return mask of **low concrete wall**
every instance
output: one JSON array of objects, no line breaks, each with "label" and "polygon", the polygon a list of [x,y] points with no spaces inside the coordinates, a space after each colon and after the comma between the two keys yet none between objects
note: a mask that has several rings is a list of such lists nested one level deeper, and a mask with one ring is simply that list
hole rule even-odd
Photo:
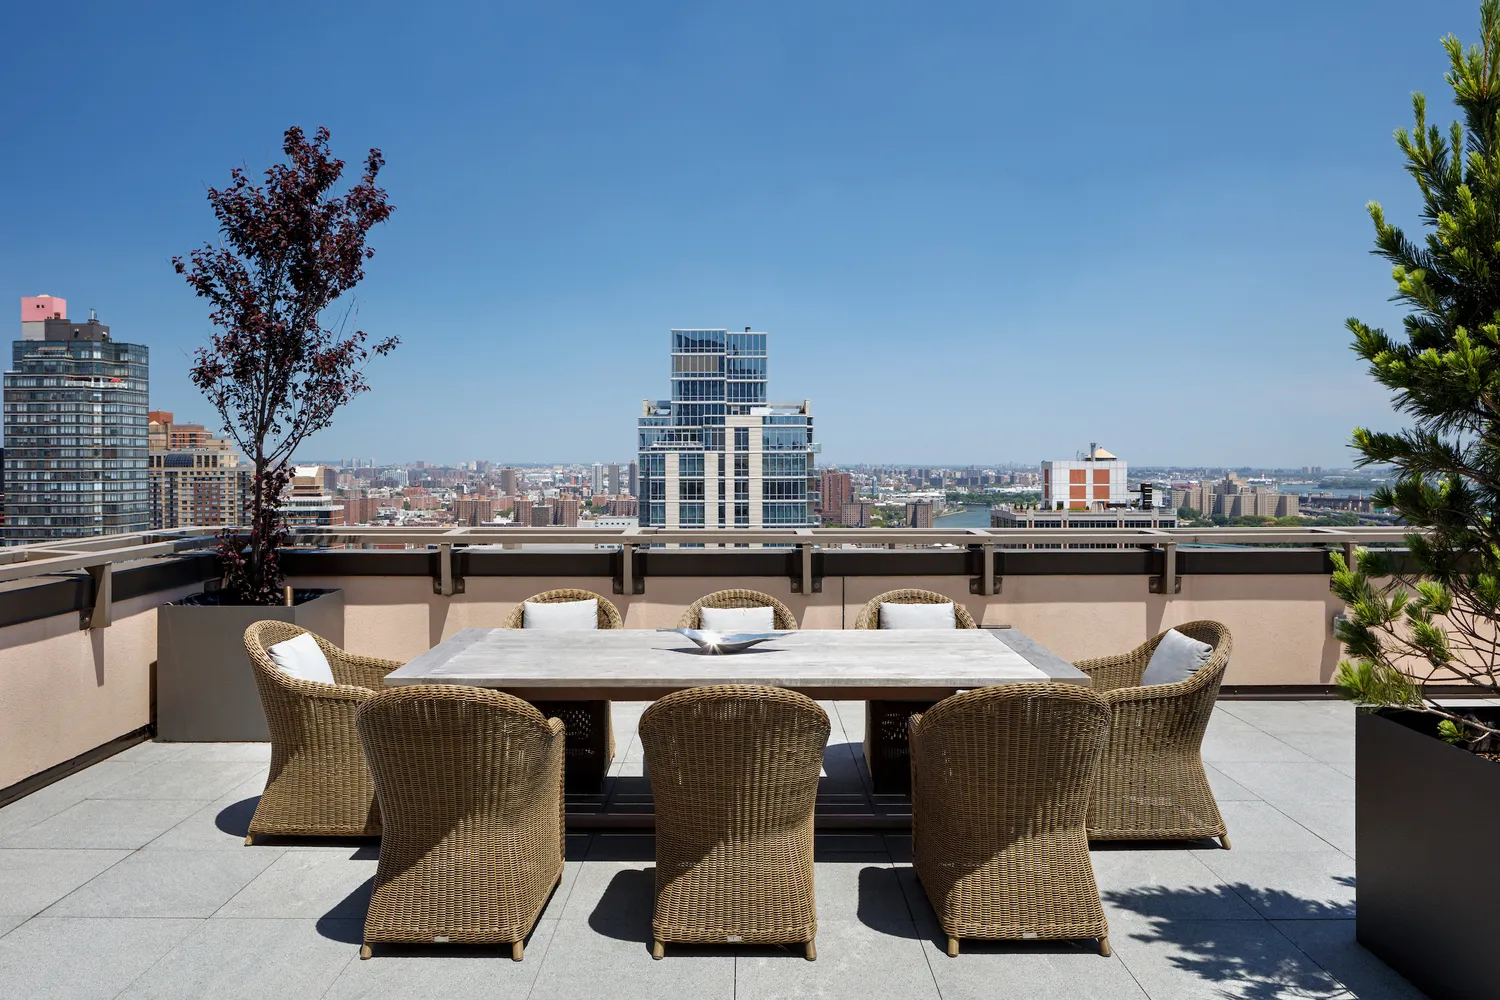
[{"label": "low concrete wall", "polygon": [[199,585],[117,602],[113,609],[113,623],[105,629],[83,630],[76,612],[0,628],[0,789],[8,786],[149,724],[151,674],[156,655],[157,606],[201,590]]},{"label": "low concrete wall", "polygon": [[644,595],[612,595],[610,578],[465,577],[465,592],[448,598],[434,594],[430,578],[358,576],[298,577],[298,587],[341,587],[346,595],[345,635],[351,652],[408,660],[465,627],[497,627],[518,603],[540,591],[575,587],[603,594],[620,607],[626,628],[673,627],[688,604],[714,590],[739,587],[767,592],[790,606],[804,628],[832,629],[852,626],[864,602],[886,591],[907,588],[929,589],[952,597],[985,625],[1014,625],[1070,660],[1125,651],[1174,624],[1199,619],[1224,621],[1235,637],[1235,651],[1224,682],[1236,685],[1313,685],[1330,683],[1340,654],[1330,623],[1342,606],[1329,591],[1327,577],[1309,574],[1183,576],[1181,593],[1170,597],[1150,594],[1147,576],[1009,576],[1003,580],[1002,593],[989,598],[971,595],[966,577],[824,577],[821,592],[806,597],[792,593],[786,577],[650,577]]}]

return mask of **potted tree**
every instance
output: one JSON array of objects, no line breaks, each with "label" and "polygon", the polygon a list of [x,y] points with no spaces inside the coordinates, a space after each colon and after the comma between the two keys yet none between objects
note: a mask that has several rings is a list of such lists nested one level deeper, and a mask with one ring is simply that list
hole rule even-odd
[{"label": "potted tree", "polygon": [[341,592],[293,592],[285,586],[278,550],[288,540],[282,506],[296,448],[310,435],[329,426],[336,410],[368,388],[363,372],[371,354],[386,355],[399,343],[395,336],[371,343],[362,329],[349,330],[351,309],[331,307],[364,277],[364,263],[375,253],[366,243],[368,231],[394,211],[376,178],[385,161],[378,149],[369,150],[360,180],[337,193],[345,164],[331,155],[328,130],[321,128],[310,137],[295,126],[284,133],[284,161],[267,168],[262,185],[253,184],[244,169],[233,169],[228,187],[207,191],[221,239],[172,261],[197,296],[209,300],[214,334],[196,354],[191,378],[220,414],[226,432],[249,460],[250,478],[243,525],[226,528],[220,538],[221,588],[162,609],[158,622],[157,731],[161,739],[215,741],[263,740],[269,737],[241,636],[251,622],[268,618],[291,621],[339,643],[344,639]]},{"label": "potted tree", "polygon": [[1445,132],[1427,122],[1424,96],[1414,95],[1415,127],[1397,132],[1397,141],[1420,191],[1425,237],[1412,240],[1372,202],[1377,254],[1392,264],[1397,300],[1409,309],[1397,337],[1350,319],[1355,349],[1412,424],[1406,431],[1354,430],[1362,464],[1390,464],[1396,472],[1395,485],[1377,491],[1376,503],[1398,513],[1413,529],[1404,553],[1362,551],[1352,567],[1336,554],[1332,587],[1349,609],[1335,629],[1348,654],[1336,678],[1344,693],[1365,707],[1356,722],[1357,932],[1359,941],[1433,997],[1474,997],[1500,983],[1500,953],[1492,945],[1499,923],[1482,902],[1500,892],[1500,875],[1482,857],[1467,865],[1453,853],[1482,848],[1500,829],[1500,711],[1445,701],[1439,686],[1457,686],[1500,697],[1500,280],[1500,80],[1500,0],[1483,0],[1480,45],[1465,49],[1452,35],[1445,39],[1451,88],[1462,118]]}]

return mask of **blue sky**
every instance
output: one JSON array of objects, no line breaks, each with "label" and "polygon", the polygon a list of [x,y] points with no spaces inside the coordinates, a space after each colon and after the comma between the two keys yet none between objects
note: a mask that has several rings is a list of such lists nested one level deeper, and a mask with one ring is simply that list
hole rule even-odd
[{"label": "blue sky", "polygon": [[215,235],[203,191],[239,163],[262,170],[289,124],[330,127],[335,150],[353,164],[370,145],[383,148],[395,216],[371,237],[377,253],[357,294],[360,325],[405,343],[369,371],[374,391],[343,412],[305,454],[398,460],[611,461],[630,457],[640,399],[666,395],[668,328],[703,325],[770,331],[772,397],[813,400],[825,462],[1036,462],[1100,442],[1132,462],[1347,466],[1349,428],[1394,424],[1386,397],[1349,352],[1345,317],[1396,326],[1387,265],[1371,257],[1367,199],[1414,227],[1415,197],[1390,133],[1410,120],[1409,93],[1425,89],[1441,121],[1450,116],[1440,36],[1476,37],[1478,3],[1304,0],[1241,5],[1181,1],[1137,3],[823,4],[312,3],[7,5],[1,14],[0,106],[8,138],[0,174],[0,306],[15,316],[20,295],[64,295],[76,317],[94,307],[120,338],[152,346],[152,405],[210,423],[213,415],[186,378],[191,351],[206,336],[206,309],[170,270],[170,258]]}]

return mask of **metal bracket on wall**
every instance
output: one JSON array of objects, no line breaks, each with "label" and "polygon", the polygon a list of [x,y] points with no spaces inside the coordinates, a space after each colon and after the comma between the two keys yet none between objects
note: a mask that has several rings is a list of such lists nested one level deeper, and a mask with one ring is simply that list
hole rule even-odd
[{"label": "metal bracket on wall", "polygon": [[984,543],[977,546],[981,554],[981,576],[970,579],[970,592],[977,595],[990,596],[1000,594],[1002,589],[1002,578],[996,575],[995,568],[995,545],[991,543]]},{"label": "metal bracket on wall", "polygon": [[[619,553],[619,569],[614,578],[613,585],[613,593],[621,595],[634,595],[645,594],[644,579],[636,576],[634,563],[635,545],[629,541],[621,541]],[[633,535],[639,533],[639,528],[625,530],[625,535]]]},{"label": "metal bracket on wall", "polygon": [[101,565],[86,567],[92,583],[92,606],[83,609],[80,615],[80,629],[96,629],[108,627],[112,620],[112,564],[105,563]]},{"label": "metal bracket on wall", "polygon": [[1166,541],[1157,546],[1156,550],[1162,553],[1162,574],[1149,579],[1149,593],[1173,595],[1181,593],[1181,580],[1178,574],[1176,561],[1177,545],[1176,541]]},{"label": "metal bracket on wall", "polygon": [[[805,595],[822,592],[822,576],[814,576],[814,544],[810,541],[798,543],[799,565],[799,575],[790,580],[792,593]],[[798,536],[812,537],[811,531],[807,529],[795,529]]]},{"label": "metal bracket on wall", "polygon": [[444,596],[451,596],[464,593],[464,580],[456,575],[454,565],[454,547],[452,543],[443,542],[438,544],[438,572],[433,581],[434,593]]}]

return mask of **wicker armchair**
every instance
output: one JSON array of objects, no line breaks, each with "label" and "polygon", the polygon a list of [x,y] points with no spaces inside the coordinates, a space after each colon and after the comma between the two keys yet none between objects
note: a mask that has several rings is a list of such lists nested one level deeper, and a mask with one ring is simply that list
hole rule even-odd
[{"label": "wicker armchair", "polygon": [[[615,752],[611,705],[610,701],[540,701],[533,704],[545,717],[562,719],[567,729],[566,759],[566,786],[569,793],[600,794]],[[560,589],[541,593],[526,599],[529,603],[558,603],[597,600],[597,629],[622,629],[623,623],[619,611],[611,601],[593,592],[577,589]],[[507,617],[504,628],[524,628],[524,603],[516,606]]]},{"label": "wicker armchair", "polygon": [[381,820],[370,776],[354,725],[358,705],[376,694],[386,674],[400,666],[401,662],[353,655],[313,634],[338,683],[333,687],[290,677],[274,665],[266,649],[307,631],[282,621],[259,621],[248,626],[244,638],[270,733],[272,749],[269,777],[252,818],[245,841],[248,846],[259,835],[348,837],[381,835]]},{"label": "wicker armchair", "polygon": [[723,685],[682,690],[656,701],[641,717],[639,728],[656,808],[656,883],[653,958],[663,958],[665,942],[804,943],[807,960],[815,959],[816,912],[814,899],[813,820],[822,756],[831,729],[826,713],[810,698],[784,689],[750,685]]},{"label": "wicker armchair", "polygon": [[1100,954],[1110,955],[1107,924],[1091,864],[1085,826],[1089,797],[1107,737],[1108,707],[1103,697],[1081,686],[1059,683],[1024,683],[985,688],[952,696],[912,720],[910,739],[913,775],[913,852],[915,869],[947,938],[947,955],[957,957],[960,939],[1098,939]]},{"label": "wicker armchair", "polygon": [[798,630],[798,622],[789,608],[773,596],[750,590],[732,589],[714,592],[690,604],[678,620],[677,628],[702,628],[700,611],[704,608],[741,608],[770,607],[773,611],[773,625],[776,630]]},{"label": "wicker armchair", "polygon": [[1179,683],[1141,687],[1139,681],[1162,635],[1123,655],[1078,661],[1074,666],[1093,677],[1093,686],[1109,703],[1111,716],[1109,741],[1089,806],[1088,828],[1090,839],[1192,839],[1218,837],[1226,850],[1230,845],[1227,829],[1207,780],[1200,749],[1232,647],[1231,633],[1222,623],[1197,621],[1175,626],[1178,632],[1215,647],[1211,659],[1188,679]]},{"label": "wicker armchair", "polygon": [[506,693],[456,685],[416,685],[389,689],[364,702],[358,710],[358,729],[382,805],[385,829],[363,936],[362,958],[370,958],[375,942],[511,943],[513,960],[523,959],[524,942],[561,877],[564,851],[563,782],[565,728],[560,719],[545,719],[534,707]]},{"label": "wicker armchair", "polygon": [[[910,716],[930,709],[934,703],[930,701],[877,701],[866,702],[864,753],[876,794],[903,794],[910,791],[910,771],[907,733]],[[921,589],[902,589],[881,594],[865,604],[856,619],[854,627],[858,629],[880,629],[880,604],[885,603],[918,604],[953,604],[956,628],[973,629],[977,627],[971,615],[961,604],[942,594]]]}]

